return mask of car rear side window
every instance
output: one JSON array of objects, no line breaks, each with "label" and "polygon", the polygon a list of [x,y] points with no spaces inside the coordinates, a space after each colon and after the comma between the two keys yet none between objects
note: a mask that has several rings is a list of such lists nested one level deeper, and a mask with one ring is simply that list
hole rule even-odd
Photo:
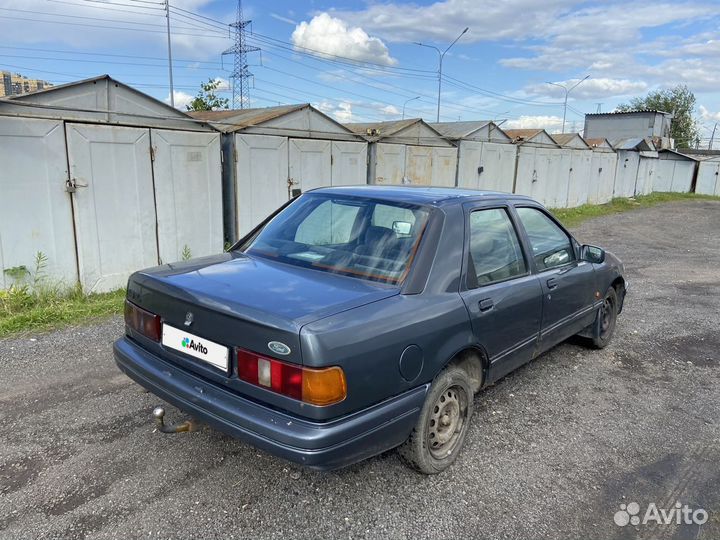
[{"label": "car rear side window", "polygon": [[569,237],[552,219],[543,212],[535,208],[527,207],[520,207],[516,210],[530,241],[534,259],[539,270],[541,271],[564,265],[574,260],[575,256]]},{"label": "car rear side window", "polygon": [[502,209],[488,209],[473,211],[470,215],[470,268],[471,276],[469,282],[470,287],[478,286],[510,279],[525,274],[527,270],[518,238],[514,228],[506,210]]}]

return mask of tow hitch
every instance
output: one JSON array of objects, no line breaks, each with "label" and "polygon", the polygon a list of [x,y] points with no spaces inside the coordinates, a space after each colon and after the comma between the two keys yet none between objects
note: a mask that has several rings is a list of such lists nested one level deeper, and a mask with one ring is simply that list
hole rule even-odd
[{"label": "tow hitch", "polygon": [[164,433],[174,433],[195,431],[198,429],[198,425],[193,419],[189,419],[177,424],[171,425],[166,425],[164,422],[165,409],[162,407],[157,406],[153,411],[153,417],[154,415],[157,430]]}]

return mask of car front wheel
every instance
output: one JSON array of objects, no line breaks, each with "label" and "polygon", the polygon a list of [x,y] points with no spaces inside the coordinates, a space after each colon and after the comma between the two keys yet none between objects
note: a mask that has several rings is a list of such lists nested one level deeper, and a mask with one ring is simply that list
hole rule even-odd
[{"label": "car front wheel", "polygon": [[464,443],[473,409],[473,393],[470,379],[467,373],[459,367],[452,366],[444,369],[436,378],[429,391],[419,418],[409,438],[399,449],[400,455],[412,466],[424,474],[438,474],[453,463]]},{"label": "car front wheel", "polygon": [[615,288],[611,286],[605,294],[603,302],[598,311],[595,322],[593,326],[592,340],[593,346],[599,349],[606,347],[610,342],[614,333],[617,319],[618,305],[618,298]]}]

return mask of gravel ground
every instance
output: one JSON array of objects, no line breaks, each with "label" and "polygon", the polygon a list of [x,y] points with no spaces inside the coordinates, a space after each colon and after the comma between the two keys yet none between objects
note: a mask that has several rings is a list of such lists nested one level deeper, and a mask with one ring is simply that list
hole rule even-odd
[{"label": "gravel ground", "polygon": [[[393,451],[341,471],[314,473],[270,456],[208,428],[189,434],[165,435],[153,431],[151,409],[160,402],[116,370],[110,344],[123,332],[120,319],[0,343],[0,538],[220,537],[225,538],[720,538],[720,371],[718,367],[720,304],[720,202],[685,201],[592,220],[575,230],[579,240],[605,246],[625,260],[631,291],[613,343],[603,351],[591,351],[574,342],[559,346],[476,396],[476,411],[465,447],[454,467],[437,477],[425,477],[406,468]],[[649,502],[668,510],[677,501],[708,511],[710,520],[703,525],[615,525],[613,517],[623,503],[639,502],[642,516]],[[168,407],[170,421],[182,418],[176,409]]]}]

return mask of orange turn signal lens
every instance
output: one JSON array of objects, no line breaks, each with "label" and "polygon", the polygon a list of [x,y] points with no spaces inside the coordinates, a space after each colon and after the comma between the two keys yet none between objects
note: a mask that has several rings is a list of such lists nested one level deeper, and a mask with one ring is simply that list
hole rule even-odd
[{"label": "orange turn signal lens", "polygon": [[302,401],[321,406],[329,405],[344,400],[347,394],[347,387],[344,372],[340,367],[333,367],[321,369],[304,368],[302,380]]}]

